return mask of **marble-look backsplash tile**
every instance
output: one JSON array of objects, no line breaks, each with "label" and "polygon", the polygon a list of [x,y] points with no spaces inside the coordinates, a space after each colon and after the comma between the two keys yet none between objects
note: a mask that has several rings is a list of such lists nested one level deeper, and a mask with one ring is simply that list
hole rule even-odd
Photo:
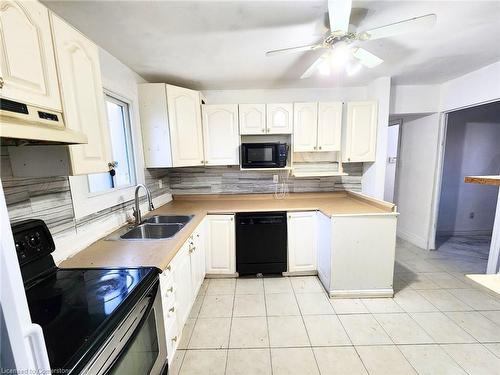
[{"label": "marble-look backsplash tile", "polygon": [[[275,187],[273,180],[273,174],[279,174],[275,171],[242,171],[237,167],[195,167],[191,168],[184,168],[170,169],[168,175],[172,194],[222,194],[275,193]],[[290,192],[317,192],[348,190],[361,191],[362,163],[354,163],[344,166],[344,170],[349,176],[302,178],[289,177],[285,180]],[[280,176],[284,176],[285,172],[279,171]]]}]

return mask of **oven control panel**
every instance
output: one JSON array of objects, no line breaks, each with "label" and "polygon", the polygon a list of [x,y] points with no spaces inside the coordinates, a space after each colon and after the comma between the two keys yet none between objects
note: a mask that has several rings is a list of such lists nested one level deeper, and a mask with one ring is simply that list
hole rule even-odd
[{"label": "oven control panel", "polygon": [[28,263],[54,251],[55,247],[51,234],[45,223],[41,220],[31,219],[12,224],[12,229],[16,251],[20,265]]}]

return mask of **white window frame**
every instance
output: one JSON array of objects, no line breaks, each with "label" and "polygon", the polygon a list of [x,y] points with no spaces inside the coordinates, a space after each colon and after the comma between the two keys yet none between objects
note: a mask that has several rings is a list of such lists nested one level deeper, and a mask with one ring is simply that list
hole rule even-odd
[{"label": "white window frame", "polygon": [[[88,178],[86,174],[81,176],[70,176],[69,179],[75,219],[79,219],[116,205],[124,203],[134,199],[135,185],[119,187],[100,192],[92,193],[89,190]],[[144,164],[142,154],[142,140],[139,121],[138,108],[138,104],[131,99],[108,89],[104,89],[105,99],[108,95],[127,104],[131,132],[133,155],[136,184],[145,183],[144,170],[143,171]],[[123,223],[125,217],[117,217],[117,226]]]}]

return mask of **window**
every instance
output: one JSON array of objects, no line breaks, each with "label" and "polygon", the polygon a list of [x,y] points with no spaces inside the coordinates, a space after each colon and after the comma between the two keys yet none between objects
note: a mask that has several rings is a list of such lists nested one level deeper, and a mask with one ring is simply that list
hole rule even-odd
[{"label": "window", "polygon": [[110,133],[113,160],[117,163],[114,168],[114,176],[109,172],[93,174],[88,175],[88,184],[90,193],[99,193],[113,189],[126,187],[131,185],[135,185],[136,181],[133,151],[129,113],[129,106],[130,105],[107,94],[105,96],[108,125]]}]

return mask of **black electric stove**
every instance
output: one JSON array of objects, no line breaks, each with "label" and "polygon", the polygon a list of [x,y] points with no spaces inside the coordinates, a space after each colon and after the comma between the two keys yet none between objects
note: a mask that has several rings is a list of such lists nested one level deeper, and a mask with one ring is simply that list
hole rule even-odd
[{"label": "black electric stove", "polygon": [[50,254],[55,248],[52,238],[44,222],[40,220],[29,220],[14,224],[12,228],[18,256],[24,281],[27,299],[32,321],[42,326],[50,364],[52,369],[61,369],[68,373],[77,373],[86,365],[124,318],[144,295],[149,292],[158,279],[158,270],[154,268],[90,269],[60,269],[56,267]]}]

